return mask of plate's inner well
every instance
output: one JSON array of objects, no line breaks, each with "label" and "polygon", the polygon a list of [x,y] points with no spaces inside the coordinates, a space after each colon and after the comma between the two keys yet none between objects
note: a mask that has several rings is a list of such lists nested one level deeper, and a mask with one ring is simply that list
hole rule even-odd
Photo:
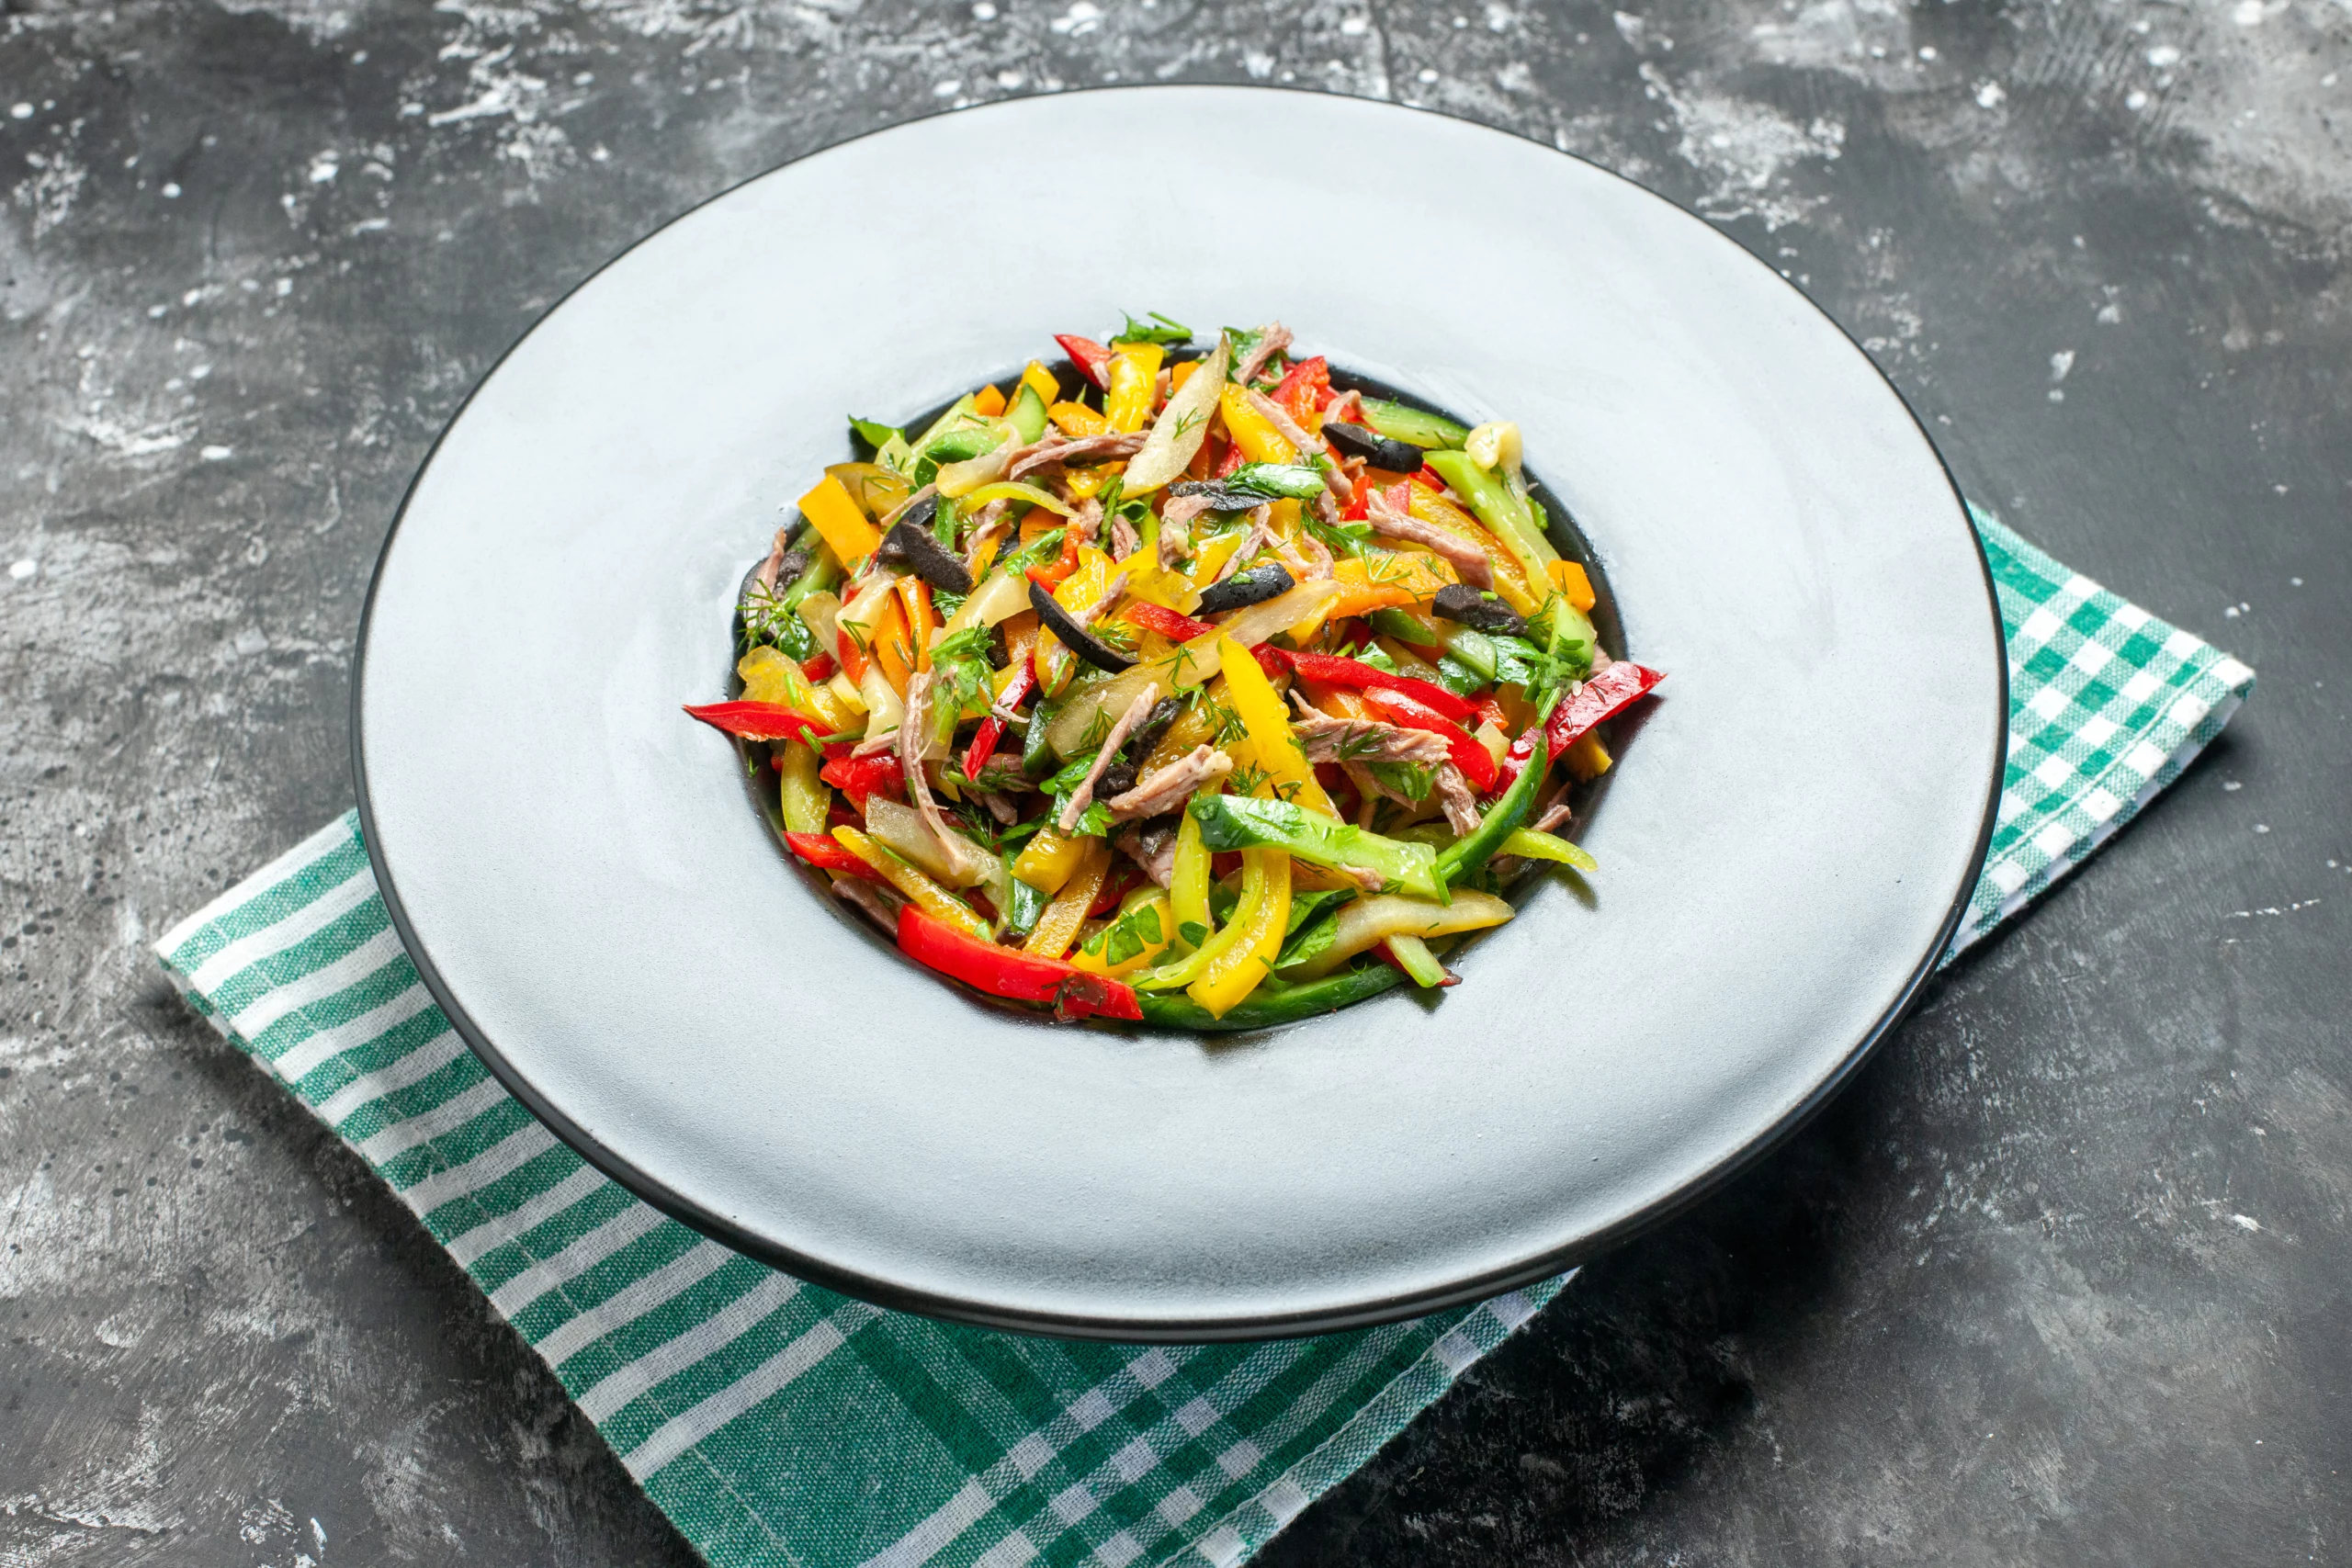
[{"label": "plate's inner well", "polygon": [[[772,755],[784,743],[736,738],[735,744],[748,798],[774,837],[775,852],[813,897],[880,948],[894,948],[890,934],[834,893],[826,874],[791,854],[783,842],[786,827]],[[1546,534],[1564,558],[1583,567],[1596,596],[1588,613],[1601,649],[1613,660],[1627,660],[1623,621],[1604,570],[1568,512],[1530,461],[1524,470],[1529,491],[1546,522]],[[1476,423],[1396,387],[1333,363],[1329,373],[1332,388],[1406,405],[1467,427]],[[1569,837],[1593,818],[1613,775],[1613,768],[1593,778],[1570,781],[1566,797],[1574,814],[1560,831]],[[1549,875],[1563,879],[1588,902],[1598,896],[1573,868],[1529,862],[1500,891],[1517,908],[1530,885]],[[1021,1018],[1033,1014],[900,957],[907,985],[947,984],[982,1006]],[[1096,388],[1069,358],[1041,360],[1065,399],[1076,400]],[[733,657],[745,649],[745,621],[739,598],[731,623],[731,649],[722,680],[730,699],[745,691]],[[1443,994],[1400,988],[1351,1005],[1440,1007]],[[1639,728],[1644,708],[1602,722],[1597,732],[1612,756],[1618,753],[1620,738]],[[912,431],[927,428],[955,406],[950,397],[902,421],[899,428]],[[1477,947],[1487,933],[1479,931],[1454,938],[1445,952],[1449,968]],[[840,461],[871,461],[872,449],[846,434]],[[799,544],[814,537],[806,521],[796,513],[784,528]],[[975,378],[973,385],[1018,383],[1020,366],[998,375]],[[1169,365],[1206,357],[1196,344],[1169,355]],[[1095,1018],[1097,1028],[1136,1028]],[[1261,1032],[1272,1033],[1292,1026],[1277,1023]],[[763,548],[752,558],[754,565],[769,552]]]}]

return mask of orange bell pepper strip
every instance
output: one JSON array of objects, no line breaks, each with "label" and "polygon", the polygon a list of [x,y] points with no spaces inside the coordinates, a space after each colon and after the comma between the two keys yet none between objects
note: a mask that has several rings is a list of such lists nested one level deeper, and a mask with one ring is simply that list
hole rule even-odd
[{"label": "orange bell pepper strip", "polygon": [[987,417],[997,418],[1003,414],[1006,405],[1004,393],[992,384],[980,388],[974,397],[974,411]]},{"label": "orange bell pepper strip", "polygon": [[1579,563],[1563,559],[1549,563],[1547,569],[1555,584],[1562,592],[1571,606],[1580,613],[1588,613],[1596,605],[1597,596],[1585,568]]},{"label": "orange bell pepper strip", "polygon": [[930,586],[919,578],[910,576],[898,580],[897,589],[914,656],[914,668],[922,672],[931,670],[930,644],[937,624],[932,609]]}]

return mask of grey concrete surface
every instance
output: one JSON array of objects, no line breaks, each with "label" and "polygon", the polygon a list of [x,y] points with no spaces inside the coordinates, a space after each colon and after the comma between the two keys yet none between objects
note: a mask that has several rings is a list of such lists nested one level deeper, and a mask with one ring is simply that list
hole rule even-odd
[{"label": "grey concrete surface", "polygon": [[[1728,1193],[1589,1269],[1563,1303],[1274,1545],[1272,1563],[2173,1563],[2352,1561],[2352,10],[2340,0],[1665,0],[1650,6],[1065,0],[918,6],[900,0],[140,0],[107,6],[0,0],[0,1557],[5,1564],[654,1563],[692,1558],[516,1339],[356,1163],[177,1005],[144,950],[154,933],[349,803],[344,716],[350,647],[368,570],[402,486],[463,391],[548,302],[632,237],[741,177],[848,134],[953,104],[1110,80],[1231,80],[1399,98],[1522,131],[1626,173],[1695,208],[1797,280],[1864,342],[1928,419],[1968,490],[2068,561],[2256,665],[2262,687],[2222,746],[2042,909],[1960,966],[1828,1114]],[[1391,223],[1448,220],[1441,191],[1386,212],[1331,215],[1351,243]],[[1804,802],[1803,719],[1758,782]],[[1117,193],[1073,191],[1068,219],[1097,232]]]}]

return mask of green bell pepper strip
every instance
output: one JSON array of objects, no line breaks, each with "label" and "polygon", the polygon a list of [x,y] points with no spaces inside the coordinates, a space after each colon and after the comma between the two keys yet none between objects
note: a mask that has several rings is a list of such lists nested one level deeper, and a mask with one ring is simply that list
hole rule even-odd
[{"label": "green bell pepper strip", "polygon": [[1398,932],[1384,939],[1387,951],[1398,967],[1420,988],[1432,989],[1443,987],[1452,976],[1421,938]]},{"label": "green bell pepper strip", "polygon": [[1430,451],[1424,463],[1468,502],[1473,513],[1501,540],[1526,570],[1532,584],[1549,590],[1548,562],[1560,558],[1543,534],[1534,514],[1532,502],[1523,506],[1498,474],[1480,468],[1464,451]]},{"label": "green bell pepper strip", "polygon": [[1444,903],[1449,900],[1444,881],[1435,871],[1436,854],[1430,846],[1383,837],[1287,801],[1216,795],[1196,795],[1190,809],[1209,849],[1222,851],[1258,847],[1281,849],[1296,859],[1340,871],[1373,871],[1396,889]]},{"label": "green bell pepper strip", "polygon": [[1461,448],[1468,438],[1470,429],[1437,414],[1393,401],[1367,398],[1361,400],[1364,423],[1383,436],[1426,448]]},{"label": "green bell pepper strip", "polygon": [[1182,993],[1136,992],[1144,1022],[1163,1027],[1198,1031],[1237,1031],[1264,1029],[1340,1009],[1395,987],[1405,976],[1382,963],[1342,971],[1314,982],[1276,989],[1266,985],[1220,1017],[1214,1016]]},{"label": "green bell pepper strip", "polygon": [[1486,813],[1478,828],[1436,856],[1436,873],[1442,882],[1449,885],[1476,874],[1498,852],[1512,834],[1523,827],[1550,767],[1552,754],[1540,732],[1530,730],[1536,737],[1526,764],[1513,782]]}]

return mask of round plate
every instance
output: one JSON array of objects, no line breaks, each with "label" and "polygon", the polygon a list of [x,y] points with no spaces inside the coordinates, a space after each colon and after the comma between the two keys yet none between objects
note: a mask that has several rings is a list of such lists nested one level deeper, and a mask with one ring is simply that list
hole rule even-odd
[{"label": "round plate", "polygon": [[[1978,871],[2000,771],[2006,672],[1991,588],[1963,509],[1929,441],[1864,355],[1795,290],[1703,221],[1589,164],[1454,119],[1329,96],[1168,86],[1024,99],[870,134],[758,178],[675,221],[600,272],[541,321],[470,398],[414,483],[378,570],[361,637],[355,739],[368,845],[393,919],[447,1016],[511,1089],[596,1165],[683,1220],[793,1272],[889,1304],[1001,1326],[1120,1339],[1237,1337],[1320,1331],[1413,1314],[1541,1278],[1689,1199],[1815,1106],[1886,1029],[1934,963]],[[820,466],[845,457],[845,412],[899,420],[1047,351],[1051,331],[1097,332],[1125,310],[1159,310],[1206,329],[1281,317],[1312,350],[1468,418],[1508,417],[1607,570],[1631,655],[1668,672],[1582,840],[1602,866],[1587,887],[1551,878],[1461,961],[1464,982],[1434,1005],[1395,993],[1317,1021],[1220,1040],[1057,1027],[1008,1015],[906,965],[887,940],[804,881],[749,803],[727,740],[678,711],[727,694],[731,602],[741,571]]]}]

